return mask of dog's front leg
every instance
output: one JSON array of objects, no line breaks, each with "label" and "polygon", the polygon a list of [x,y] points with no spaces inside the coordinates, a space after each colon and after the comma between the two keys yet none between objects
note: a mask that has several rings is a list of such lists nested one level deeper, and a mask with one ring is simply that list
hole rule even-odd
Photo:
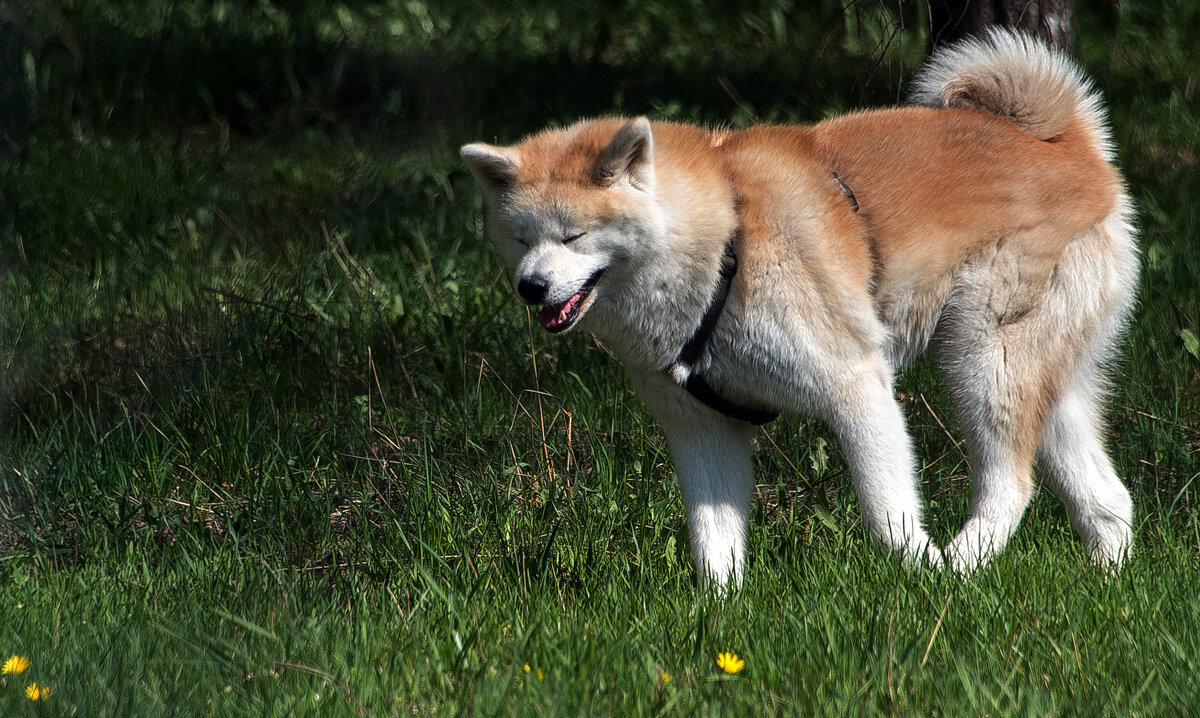
[{"label": "dog's front leg", "polygon": [[705,407],[669,380],[655,377],[638,383],[643,397],[662,426],[667,439],[685,505],[694,562],[702,584],[714,584],[721,587],[740,584],[745,564],[747,527],[753,481],[752,462],[754,427],[747,423],[729,419]]},{"label": "dog's front leg", "polygon": [[704,407],[698,407],[690,420],[663,420],[663,427],[669,443],[686,510],[695,565],[702,582],[709,581],[723,587],[727,583],[741,584],[746,554],[746,535],[753,479],[752,456],[753,427],[748,424],[729,420]]},{"label": "dog's front leg", "polygon": [[916,565],[924,561],[936,566],[941,564],[941,554],[924,530],[915,458],[902,411],[894,396],[889,371],[881,358],[863,362],[856,366],[848,361],[831,384],[826,416],[838,437],[840,446],[849,466],[864,520],[875,538],[889,548],[900,551],[907,563]]}]

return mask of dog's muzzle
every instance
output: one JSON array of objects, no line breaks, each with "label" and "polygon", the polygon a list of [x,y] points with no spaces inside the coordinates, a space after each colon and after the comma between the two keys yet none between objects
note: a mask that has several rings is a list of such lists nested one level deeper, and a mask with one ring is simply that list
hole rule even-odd
[{"label": "dog's muzzle", "polygon": [[[550,333],[560,333],[570,328],[580,319],[590,306],[592,292],[605,270],[601,269],[591,275],[576,293],[563,302],[544,305],[537,315],[539,323]],[[517,292],[524,300],[532,304],[543,303],[548,290],[548,283],[542,278],[536,277],[524,278],[518,283]]]}]

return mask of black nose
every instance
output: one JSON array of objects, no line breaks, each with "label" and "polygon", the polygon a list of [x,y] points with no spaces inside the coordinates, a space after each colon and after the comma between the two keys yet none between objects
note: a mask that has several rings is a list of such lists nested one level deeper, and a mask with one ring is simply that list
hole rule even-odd
[{"label": "black nose", "polygon": [[544,278],[537,276],[523,278],[519,281],[517,287],[518,294],[528,303],[533,304],[543,304],[548,288],[548,283]]}]

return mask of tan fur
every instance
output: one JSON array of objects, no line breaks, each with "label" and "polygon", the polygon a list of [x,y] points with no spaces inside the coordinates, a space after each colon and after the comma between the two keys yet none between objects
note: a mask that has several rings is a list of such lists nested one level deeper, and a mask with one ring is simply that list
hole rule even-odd
[{"label": "tan fur", "polygon": [[[810,126],[757,126],[735,131],[608,117],[539,133],[511,147],[465,146],[462,154],[489,195],[491,239],[516,268],[518,289],[552,332],[582,323],[615,350],[668,434],[688,503],[698,567],[716,579],[740,576],[749,488],[749,432],[686,395],[679,385],[695,372],[730,400],[755,408],[815,414],[831,423],[846,453],[866,522],[877,538],[913,559],[941,560],[922,528],[913,454],[891,386],[895,372],[934,341],[960,415],[975,477],[972,517],[947,549],[955,566],[969,569],[1003,546],[1031,497],[1034,455],[1040,456],[1094,556],[1117,562],[1129,544],[1129,499],[1104,455],[1097,422],[1100,370],[1132,302],[1137,267],[1128,205],[1096,97],[1068,60],[1020,36],[998,34],[935,58],[919,86],[923,105],[855,113]],[[732,246],[739,263],[724,310],[695,367],[675,361],[712,303],[725,247]]]}]

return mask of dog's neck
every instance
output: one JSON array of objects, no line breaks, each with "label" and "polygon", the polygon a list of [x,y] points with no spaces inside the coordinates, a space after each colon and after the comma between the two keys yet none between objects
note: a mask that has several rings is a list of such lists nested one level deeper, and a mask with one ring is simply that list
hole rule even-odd
[{"label": "dog's neck", "polygon": [[626,291],[599,302],[589,315],[591,331],[615,351],[629,369],[657,372],[675,360],[704,317],[719,286],[728,242],[739,228],[732,182],[701,181],[700,177],[727,177],[721,157],[709,149],[707,132],[694,139],[709,154],[697,155],[697,147],[683,144],[680,138],[668,138],[656,146],[656,172],[655,205],[662,214],[662,237],[648,238],[647,253],[628,269]]}]

